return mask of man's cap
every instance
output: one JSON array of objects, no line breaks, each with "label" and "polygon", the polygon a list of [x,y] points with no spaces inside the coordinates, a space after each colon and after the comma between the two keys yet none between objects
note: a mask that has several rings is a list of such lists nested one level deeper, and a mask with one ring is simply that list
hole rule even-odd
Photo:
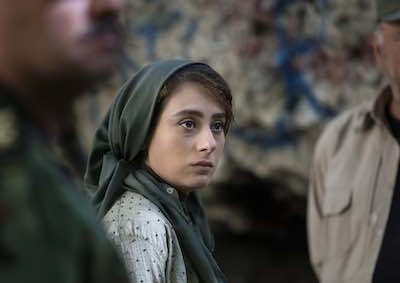
[{"label": "man's cap", "polygon": [[377,16],[379,21],[395,21],[400,20],[400,0],[376,0]]}]

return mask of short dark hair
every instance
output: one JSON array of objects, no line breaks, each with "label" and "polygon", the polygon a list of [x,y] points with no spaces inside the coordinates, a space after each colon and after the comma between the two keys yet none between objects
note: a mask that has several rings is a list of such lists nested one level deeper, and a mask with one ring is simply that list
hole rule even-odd
[{"label": "short dark hair", "polygon": [[176,91],[178,87],[187,82],[196,83],[201,86],[216,98],[217,102],[222,106],[226,116],[226,121],[224,129],[224,133],[227,134],[229,130],[233,117],[232,94],[229,86],[222,76],[209,66],[205,64],[200,63],[196,64],[192,64],[184,67],[176,72],[170,77],[166,81],[159,92],[155,107],[154,109],[151,127],[154,128],[170,96]]}]

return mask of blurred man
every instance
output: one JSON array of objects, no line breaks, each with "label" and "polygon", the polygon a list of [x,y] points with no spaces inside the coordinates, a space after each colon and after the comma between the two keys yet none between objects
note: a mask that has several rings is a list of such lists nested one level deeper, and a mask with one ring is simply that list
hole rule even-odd
[{"label": "blurred man", "polygon": [[374,100],[359,106],[345,113],[336,119],[328,126],[317,144],[311,178],[309,196],[308,219],[309,245],[312,263],[320,282],[350,282],[355,283],[376,282],[400,282],[400,179],[399,164],[400,150],[399,146],[400,136],[400,0],[377,0],[378,27],[374,35],[373,46],[377,64],[388,82],[388,86]]},{"label": "blurred man", "polygon": [[124,0],[0,0],[0,282],[66,282],[76,283],[83,282],[127,282],[123,265],[107,240],[82,192],[59,163],[52,150],[52,143],[70,127],[73,100],[95,83],[106,79],[116,68],[122,46],[120,25],[118,19]]}]

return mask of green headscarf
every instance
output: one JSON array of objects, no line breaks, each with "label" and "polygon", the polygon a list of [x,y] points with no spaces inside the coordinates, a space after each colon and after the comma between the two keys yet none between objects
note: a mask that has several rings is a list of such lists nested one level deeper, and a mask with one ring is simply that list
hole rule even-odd
[{"label": "green headscarf", "polygon": [[150,128],[153,112],[159,92],[166,80],[173,74],[182,68],[194,64],[202,64],[202,63],[185,60],[163,60],[144,67],[125,83],[114,100],[103,122],[97,130],[91,150],[85,175],[85,184],[94,194],[93,201],[99,217],[103,217],[119,197],[127,190],[141,194],[158,206],[171,223],[177,235],[186,265],[190,265],[195,270],[200,281],[204,283],[220,283],[226,281],[212,254],[214,246],[213,239],[202,207],[197,193],[190,193],[187,200],[187,207],[193,221],[192,225],[177,198],[166,192],[167,185],[154,176],[140,164],[135,164],[135,159],[144,147]]}]

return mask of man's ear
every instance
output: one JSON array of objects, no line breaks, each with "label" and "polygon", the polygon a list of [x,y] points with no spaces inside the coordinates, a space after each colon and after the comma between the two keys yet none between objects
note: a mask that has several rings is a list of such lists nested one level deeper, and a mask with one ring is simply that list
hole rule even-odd
[{"label": "man's ear", "polygon": [[383,59],[382,60],[383,55],[383,47],[384,41],[383,32],[379,26],[376,31],[373,34],[372,41],[371,39],[371,44],[373,51],[375,61],[376,65],[379,69],[382,69],[383,65],[382,67]]}]

